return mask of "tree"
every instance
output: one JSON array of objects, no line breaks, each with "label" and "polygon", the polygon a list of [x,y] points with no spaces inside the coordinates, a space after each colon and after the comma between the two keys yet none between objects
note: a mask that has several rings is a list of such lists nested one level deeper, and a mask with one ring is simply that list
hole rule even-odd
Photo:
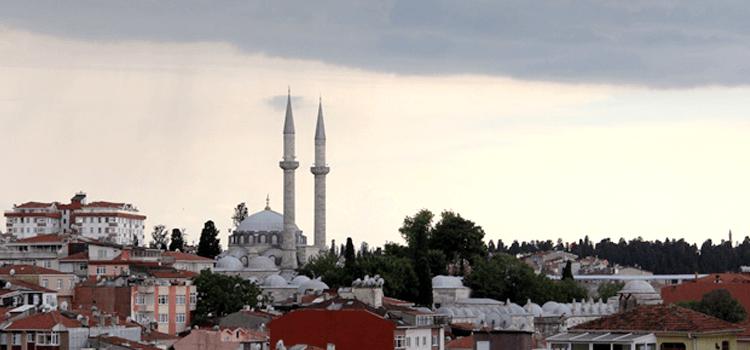
[{"label": "tree", "polygon": [[487,248],[483,241],[485,233],[481,227],[470,221],[451,211],[442,211],[441,218],[430,232],[428,237],[431,248],[443,251],[448,261],[454,263],[460,264],[461,270],[462,276],[465,270],[464,263],[466,260],[472,265],[476,258],[487,256]]},{"label": "tree", "polygon": [[603,283],[598,286],[597,291],[598,297],[605,301],[610,298],[617,295],[618,292],[624,287],[624,283],[620,282],[609,282],[607,283]]},{"label": "tree", "polygon": [[164,225],[155,225],[151,234],[152,240],[149,245],[151,248],[155,248],[165,250],[167,250],[168,240],[167,233]]},{"label": "tree", "polygon": [[184,246],[185,244],[183,235],[182,230],[181,230],[177,228],[173,228],[170,239],[170,242],[168,247],[170,251],[184,251]]},{"label": "tree", "polygon": [[237,229],[242,221],[248,216],[248,210],[245,202],[242,202],[237,205],[234,209],[234,215],[233,213],[232,218],[233,224],[235,229]]},{"label": "tree", "polygon": [[308,260],[306,264],[299,268],[298,273],[302,275],[310,276],[314,278],[320,277],[324,283],[325,283],[331,288],[348,287],[352,281],[346,273],[343,267],[343,262],[341,262],[340,257],[336,253],[329,251],[324,251]]},{"label": "tree", "polygon": [[430,270],[430,263],[428,255],[429,247],[430,224],[433,216],[428,210],[423,209],[417,213],[414,217],[406,217],[400,231],[408,243],[409,248],[417,277],[417,294],[415,302],[418,305],[432,307],[432,276]]},{"label": "tree", "polygon": [[207,269],[202,271],[194,280],[197,290],[197,303],[193,321],[193,324],[204,325],[208,323],[216,324],[219,319],[229,314],[240,310],[245,306],[255,307],[257,302],[257,297],[260,293],[260,289],[253,283],[247,280],[237,276],[229,276],[211,272]]},{"label": "tree", "polygon": [[703,295],[701,301],[693,301],[679,304],[682,306],[690,308],[696,311],[701,312],[732,323],[737,323],[745,320],[747,313],[743,306],[735,299],[731,295],[726,289],[717,289]]},{"label": "tree", "polygon": [[354,265],[356,264],[356,255],[353,243],[351,237],[347,237],[345,249],[343,253],[344,257],[344,265],[345,269],[350,270],[354,269]]},{"label": "tree", "polygon": [[570,260],[569,259],[566,263],[562,273],[562,280],[572,280],[574,279],[572,271],[572,265]]},{"label": "tree", "polygon": [[205,222],[200,237],[198,246],[197,255],[213,259],[221,253],[221,248],[220,241],[218,237],[219,231],[215,226],[213,221],[209,220],[210,221]]}]

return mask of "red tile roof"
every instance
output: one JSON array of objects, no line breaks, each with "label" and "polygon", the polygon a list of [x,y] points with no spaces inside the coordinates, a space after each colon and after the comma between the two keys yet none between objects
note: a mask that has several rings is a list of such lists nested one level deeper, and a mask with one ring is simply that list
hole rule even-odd
[{"label": "red tile roof", "polygon": [[198,274],[194,272],[182,270],[150,270],[149,274],[157,278],[184,278],[188,279],[197,276]]},{"label": "red tile roof", "polygon": [[60,262],[73,261],[88,261],[88,252],[84,251],[82,252],[76,253],[59,259]]},{"label": "red tile roof", "polygon": [[63,243],[63,236],[57,233],[50,234],[44,234],[26,238],[17,240],[12,243]]},{"label": "red tile roof", "polygon": [[77,320],[68,318],[64,316],[58,311],[54,311],[50,312],[33,314],[27,317],[13,321],[4,330],[52,330],[55,326],[59,324],[67,328],[78,328],[82,326]]},{"label": "red tile roof", "polygon": [[212,262],[215,260],[192,254],[182,252],[170,251],[165,251],[161,255],[172,257],[177,261],[201,261]]},{"label": "red tile roof", "polygon": [[37,275],[41,274],[58,275],[65,275],[69,274],[60,271],[33,265],[7,265],[0,267],[0,275],[11,275],[10,271],[14,269],[14,275]]},{"label": "red tile roof", "polygon": [[57,293],[57,291],[45,288],[39,285],[25,281],[16,279],[4,279],[8,282],[13,286],[17,286],[21,288],[38,292],[47,293]]},{"label": "red tile roof", "polygon": [[724,289],[728,291],[732,297],[742,304],[746,311],[750,312],[750,277],[748,274],[728,273],[730,274],[713,274],[695,281],[687,281],[678,285],[666,286],[661,289],[662,300],[666,303],[673,303],[689,301],[699,301],[705,294],[718,289]]},{"label": "red tile roof", "polygon": [[128,349],[141,350],[160,350],[160,348],[151,345],[138,342],[119,337],[113,336],[107,336],[102,335],[95,337],[95,338],[102,342],[124,348]]},{"label": "red tile roof", "polygon": [[103,208],[101,207],[108,208],[118,208],[122,207],[126,205],[125,203],[119,203],[103,201],[95,201],[87,204],[83,207],[90,208]]},{"label": "red tile roof", "polygon": [[474,341],[473,336],[467,336],[465,337],[460,337],[456,339],[450,341],[445,344],[445,350],[455,350],[474,349]]},{"label": "red tile roof", "polygon": [[573,331],[612,331],[664,333],[679,332],[692,332],[696,333],[707,332],[742,332],[742,327],[705,314],[675,305],[644,305],[625,312],[604,317],[581,324],[572,328]]},{"label": "red tile roof", "polygon": [[57,203],[52,203],[38,202],[30,201],[32,202],[28,202],[18,205],[16,205],[15,208],[28,209],[42,208],[46,208],[51,206]]}]

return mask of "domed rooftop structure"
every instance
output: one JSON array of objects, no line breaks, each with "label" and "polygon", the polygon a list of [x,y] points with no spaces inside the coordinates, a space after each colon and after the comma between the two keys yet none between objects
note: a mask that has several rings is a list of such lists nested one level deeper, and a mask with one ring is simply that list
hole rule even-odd
[{"label": "domed rooftop structure", "polygon": [[270,207],[266,207],[265,209],[248,216],[242,221],[236,231],[245,232],[281,232],[284,230],[283,215],[270,209]]},{"label": "domed rooftop structure", "polygon": [[519,305],[510,301],[510,299],[507,299],[505,306],[511,314],[519,315],[527,313],[526,312],[526,310]]},{"label": "domed rooftop structure", "polygon": [[544,314],[543,313],[542,307],[535,303],[531,302],[529,299],[524,307],[524,308],[527,312],[531,314],[535,317],[540,317]]},{"label": "domed rooftop structure", "polygon": [[262,271],[277,270],[277,266],[270,258],[263,256],[256,256],[249,260],[247,268],[249,270],[257,270]]},{"label": "domed rooftop structure", "polygon": [[228,255],[221,258],[217,261],[216,268],[217,270],[221,270],[234,271],[241,270],[244,268],[242,262],[238,258]]},{"label": "domed rooftop structure", "polygon": [[295,277],[294,277],[290,283],[290,284],[294,285],[299,286],[308,282],[311,280],[310,278],[304,275],[299,275]]},{"label": "domed rooftop structure", "polygon": [[432,288],[464,288],[463,281],[462,283],[462,278],[454,276],[438,275],[432,278]]},{"label": "domed rooftop structure", "polygon": [[270,275],[265,279],[264,284],[265,287],[276,288],[289,286],[287,282],[284,278],[279,275],[273,274],[275,275]]},{"label": "domed rooftop structure", "polygon": [[303,293],[307,291],[311,290],[315,292],[322,291],[330,288],[329,287],[329,286],[320,280],[320,278],[315,278],[317,279],[312,279],[298,286],[298,292]]},{"label": "domed rooftop structure", "polygon": [[619,294],[652,294],[656,293],[655,289],[647,282],[640,280],[634,280],[626,283],[622,290],[620,290]]}]

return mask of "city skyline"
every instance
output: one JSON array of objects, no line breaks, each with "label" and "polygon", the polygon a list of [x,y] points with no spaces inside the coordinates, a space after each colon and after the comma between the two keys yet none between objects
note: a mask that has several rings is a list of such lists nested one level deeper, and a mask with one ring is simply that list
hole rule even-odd
[{"label": "city skyline", "polygon": [[[466,37],[453,37],[451,49],[428,51],[429,47],[385,48],[364,42],[364,53],[332,59],[321,50],[287,50],[292,43],[279,33],[278,42],[247,40],[199,26],[195,37],[176,36],[162,28],[147,26],[137,33],[115,26],[87,36],[62,22],[48,21],[30,5],[17,5],[0,17],[0,117],[4,133],[0,145],[6,152],[2,206],[7,210],[20,202],[65,200],[81,189],[92,199],[131,202],[147,216],[146,236],[155,224],[186,228],[190,242],[197,239],[204,220],[217,222],[224,247],[234,205],[246,201],[250,212],[262,210],[268,193],[274,210],[281,211],[282,173],[279,168],[285,89],[291,85],[297,128],[297,157],[302,170],[313,165],[313,140],[318,97],[322,96],[328,136],[328,162],[333,169],[328,180],[328,238],[342,244],[347,236],[375,245],[401,240],[398,230],[404,217],[424,207],[436,213],[449,208],[484,227],[487,240],[578,239],[588,234],[592,240],[642,237],[646,239],[683,238],[700,244],[705,238],[724,239],[731,228],[737,241],[750,234],[744,199],[750,195],[750,152],[747,82],[742,80],[742,64],[712,57],[711,52],[732,53],[738,46],[746,31],[731,21],[682,32],[678,22],[669,28],[690,38],[658,63],[644,45],[673,31],[646,25],[639,27],[647,38],[640,40],[630,32],[621,34],[627,44],[621,57],[646,51],[625,65],[574,65],[575,78],[559,70],[489,69],[487,59],[474,64],[461,49]],[[297,224],[307,235],[313,234],[313,175],[301,170],[297,177]],[[686,75],[697,66],[689,59],[679,59],[696,46],[705,50],[695,60],[722,73]],[[632,20],[664,13],[641,4]],[[378,52],[388,59],[387,64],[360,57]],[[691,39],[711,35],[727,39],[709,43]],[[431,55],[438,57],[420,70],[415,63]],[[495,54],[507,64],[508,56],[486,48],[477,51]],[[333,29],[317,22],[314,32],[328,33]],[[684,63],[667,70],[669,58]],[[353,36],[366,39],[369,34],[354,31]],[[91,17],[80,26],[86,29],[94,22]],[[533,55],[524,51],[522,58],[531,62]],[[634,62],[642,62],[643,70],[633,69]],[[398,18],[398,9],[390,9],[392,17]],[[299,26],[309,23],[304,15]]]}]

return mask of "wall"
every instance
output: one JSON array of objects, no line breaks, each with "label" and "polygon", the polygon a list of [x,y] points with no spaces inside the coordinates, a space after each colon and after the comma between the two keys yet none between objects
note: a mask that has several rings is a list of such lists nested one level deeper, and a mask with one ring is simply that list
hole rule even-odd
[{"label": "wall", "polygon": [[686,336],[674,336],[670,337],[662,336],[657,336],[657,349],[661,348],[661,344],[674,342],[679,343],[686,343],[686,350],[703,350],[707,349],[712,350],[716,350],[716,344],[718,344],[720,350],[722,341],[730,341],[730,349],[737,349],[736,335],[719,335],[717,336],[703,336],[696,338],[690,339]]},{"label": "wall", "polygon": [[474,336],[475,343],[481,341],[490,341],[490,350],[532,350],[532,333],[518,332],[476,332]]},{"label": "wall", "polygon": [[395,324],[376,315],[362,309],[352,310],[337,310],[303,309],[290,312],[270,322],[269,326],[272,348],[280,340],[284,340],[284,345],[306,344],[320,347],[325,349],[328,343],[334,343],[337,350],[358,350],[362,349],[377,350],[393,350]]}]

